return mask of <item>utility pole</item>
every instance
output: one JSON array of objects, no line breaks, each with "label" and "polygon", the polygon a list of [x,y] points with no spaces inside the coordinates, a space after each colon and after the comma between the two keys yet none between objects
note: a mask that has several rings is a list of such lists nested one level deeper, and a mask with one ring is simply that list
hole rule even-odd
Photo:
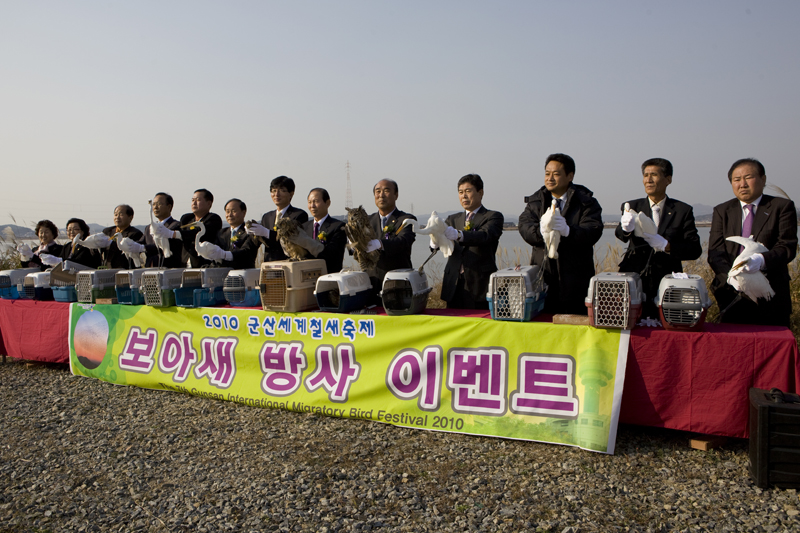
[{"label": "utility pole", "polygon": [[350,174],[350,165],[348,159],[346,166],[347,177],[346,190],[346,194],[345,207],[352,209],[353,207],[353,203],[351,187]]}]

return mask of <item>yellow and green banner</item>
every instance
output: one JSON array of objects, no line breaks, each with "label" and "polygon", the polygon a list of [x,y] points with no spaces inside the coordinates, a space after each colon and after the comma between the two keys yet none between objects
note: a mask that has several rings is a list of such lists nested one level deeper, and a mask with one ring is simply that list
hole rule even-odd
[{"label": "yellow and green banner", "polygon": [[414,428],[556,443],[613,454],[628,348],[628,332],[579,326],[495,321],[483,318],[424,315],[399,316],[304,313],[275,313],[239,308],[157,308],[141,306],[72,304],[70,315],[70,362],[72,373],[117,384],[176,391],[255,406],[370,420]]}]

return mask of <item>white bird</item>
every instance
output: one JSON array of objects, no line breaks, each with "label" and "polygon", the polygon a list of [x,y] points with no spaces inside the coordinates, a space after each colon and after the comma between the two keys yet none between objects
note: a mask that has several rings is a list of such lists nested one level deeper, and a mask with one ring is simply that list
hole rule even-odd
[{"label": "white bird", "polygon": [[200,241],[201,237],[206,233],[206,229],[204,224],[200,221],[197,221],[181,226],[181,228],[190,228],[199,227],[200,231],[196,234],[195,241],[195,249],[198,255],[202,256],[206,253],[210,252],[210,247],[217,246],[212,243]]},{"label": "white bird", "polygon": [[255,268],[260,269],[263,262],[264,262],[265,256],[266,247],[263,242],[259,247],[256,255],[255,264]]},{"label": "white bird", "polygon": [[117,246],[129,260],[133,261],[135,268],[141,268],[146,262],[146,256],[144,252],[138,253],[134,252],[129,248],[122,243],[123,238],[122,234],[118,232],[113,237],[117,244]]},{"label": "white bird", "polygon": [[635,214],[636,225],[633,233],[638,237],[643,237],[645,233],[653,235],[657,235],[658,230],[653,220],[645,214],[641,212]]},{"label": "white bird", "polygon": [[[558,254],[557,250],[560,243],[561,233],[556,230],[551,229],[548,231],[543,231],[542,234],[545,240],[545,244],[549,258],[554,259],[558,259]],[[557,200],[554,198],[551,203],[551,205],[545,213],[542,218],[549,220],[554,216],[561,216]]]},{"label": "white bird", "polygon": [[172,254],[169,243],[169,239],[164,237],[164,236],[153,230],[158,226],[164,226],[161,222],[157,221],[153,212],[152,205],[152,200],[149,200],[150,208],[150,220],[151,218],[150,232],[156,247],[163,251],[164,258],[169,258]]},{"label": "white bird", "polygon": [[108,248],[113,240],[103,233],[89,235],[85,240],[81,239],[81,233],[75,236],[72,242],[73,248],[73,254],[76,246],[81,245],[87,248],[98,250]]},{"label": "white bird", "polygon": [[396,233],[399,233],[402,228],[406,226],[411,226],[413,232],[422,235],[429,235],[435,247],[439,248],[445,257],[450,257],[454,250],[453,242],[445,237],[445,231],[448,226],[439,216],[437,212],[433,211],[425,227],[420,228],[416,220],[409,218],[404,220],[401,224]]},{"label": "white bird", "polygon": [[754,302],[759,298],[763,298],[768,301],[776,294],[765,276],[761,270],[745,272],[743,269],[747,263],[754,254],[767,252],[769,250],[762,244],[757,242],[751,237],[732,236],[725,239],[743,246],[743,250],[734,260],[732,269],[728,273],[728,278],[734,278],[739,287],[733,286]]}]

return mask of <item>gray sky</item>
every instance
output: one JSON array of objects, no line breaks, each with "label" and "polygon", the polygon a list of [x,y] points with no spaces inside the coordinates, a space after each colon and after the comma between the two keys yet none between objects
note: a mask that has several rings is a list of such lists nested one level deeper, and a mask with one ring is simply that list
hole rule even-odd
[{"label": "gray sky", "polygon": [[346,164],[349,159],[354,202],[375,211],[370,189],[377,180],[390,177],[400,183],[399,207],[421,213],[459,209],[455,182],[466,173],[480,173],[486,184],[484,204],[511,217],[524,210],[523,197],[542,186],[544,160],[550,152],[565,152],[576,158],[576,182],[591,188],[608,215],[624,200],[643,196],[639,164],[651,156],[671,159],[676,171],[669,195],[688,202],[714,205],[733,197],[725,173],[739,157],[757,157],[766,165],[768,180],[800,200],[800,188],[791,154],[800,147],[800,31],[800,1],[626,2],[305,1],[279,2],[128,1],[0,1],[0,223],[31,224],[48,217],[62,228],[71,215],[110,226],[115,205],[129,202],[136,210],[135,224],[147,224],[147,200],[162,189],[176,197],[175,215],[188,212],[192,190],[205,186],[216,195],[214,210],[221,214],[227,198],[242,197],[253,219],[270,209],[268,182],[282,173],[295,179],[298,190],[294,204],[304,208],[307,190],[320,185],[331,192],[333,213],[344,213]]}]

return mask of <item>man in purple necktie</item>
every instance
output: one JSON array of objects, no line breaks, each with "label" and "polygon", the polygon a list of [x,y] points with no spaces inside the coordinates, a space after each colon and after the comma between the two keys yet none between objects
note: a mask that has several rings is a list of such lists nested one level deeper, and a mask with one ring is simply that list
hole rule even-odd
[{"label": "man in purple necktie", "polygon": [[[795,256],[798,244],[797,233],[797,215],[794,203],[790,200],[762,194],[767,182],[764,166],[757,160],[749,158],[736,161],[729,170],[728,177],[736,198],[715,207],[709,239],[708,262],[716,275],[711,286],[722,314],[721,322],[789,326],[791,311],[788,265]],[[728,274],[741,250],[740,244],[724,240],[730,236],[752,237],[767,248],[767,252],[752,255],[745,268],[749,270],[759,270],[764,273],[776,294],[769,301],[760,298],[755,303],[742,295],[728,282]]]}]

